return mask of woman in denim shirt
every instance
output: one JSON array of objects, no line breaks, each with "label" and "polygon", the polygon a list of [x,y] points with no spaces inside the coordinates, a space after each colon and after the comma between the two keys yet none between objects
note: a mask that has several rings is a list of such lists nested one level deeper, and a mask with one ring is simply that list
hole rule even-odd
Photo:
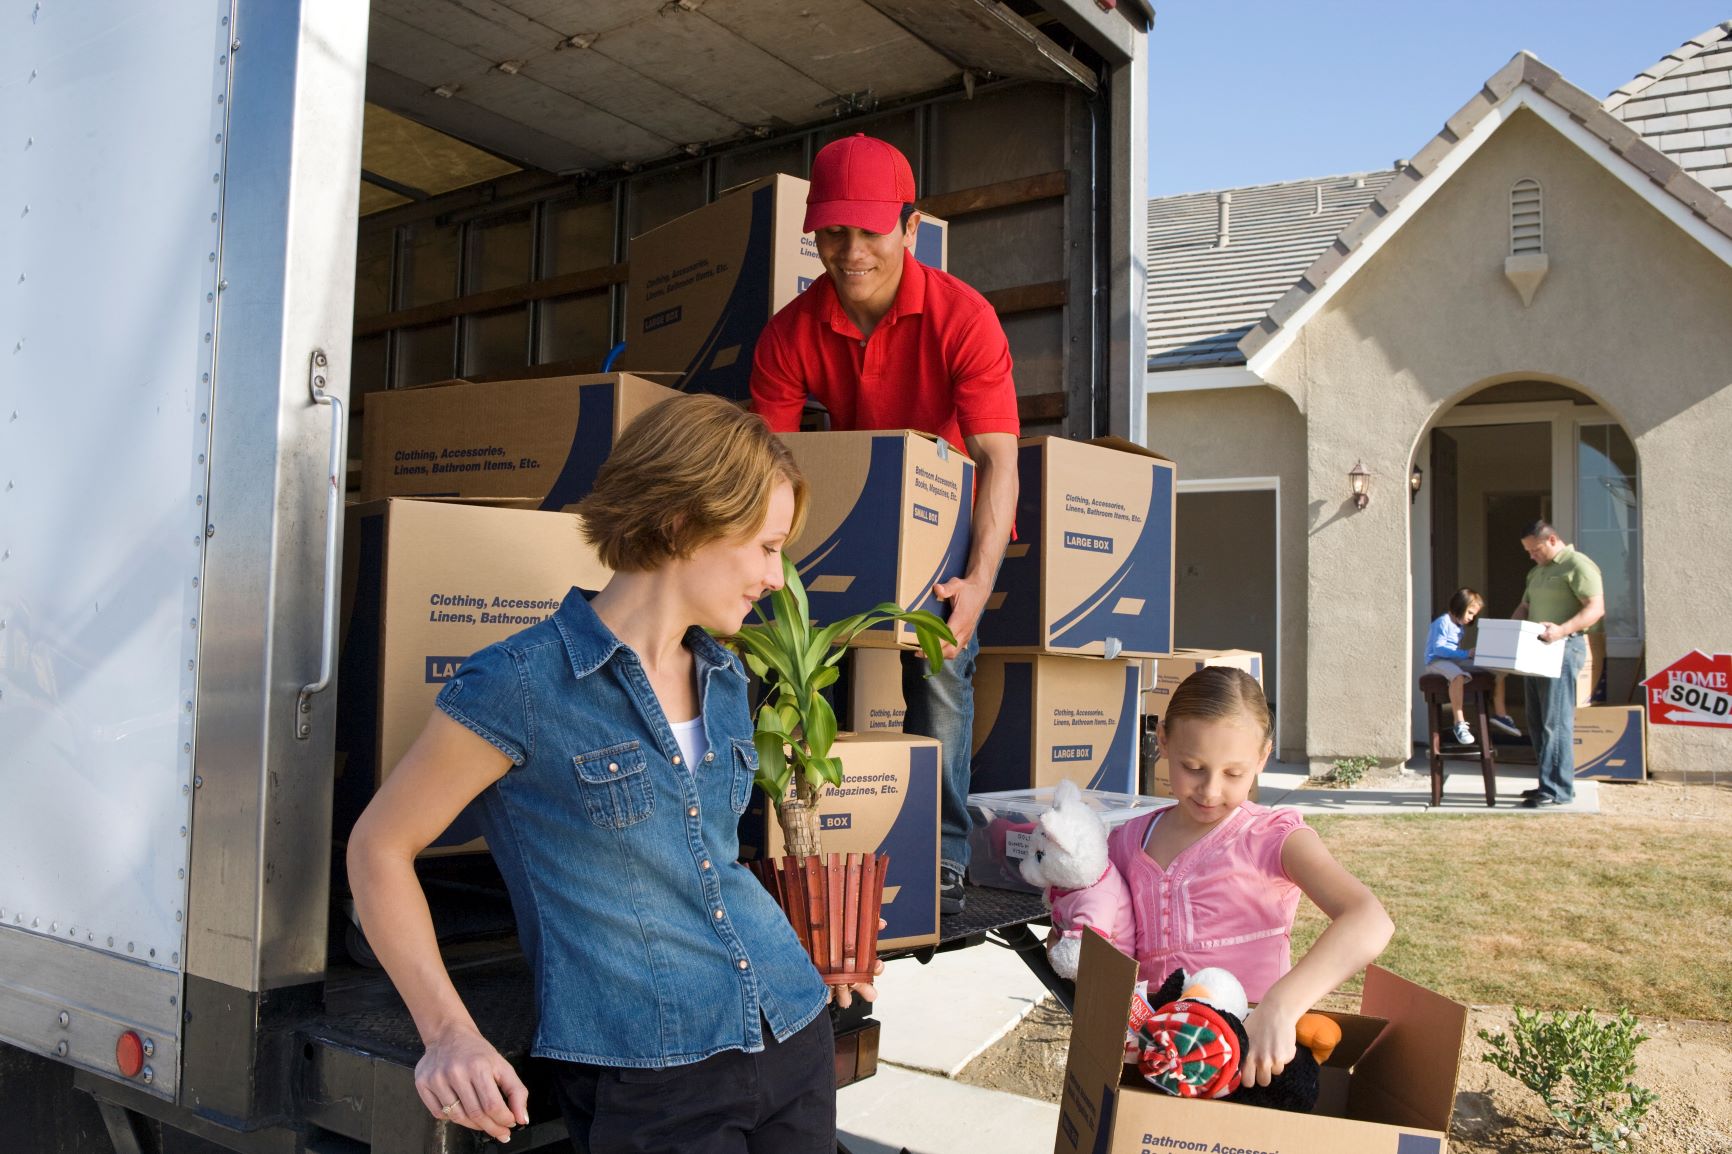
[{"label": "woman in denim shirt", "polygon": [[415,1081],[429,1111],[507,1142],[512,1124],[527,1124],[526,1090],[513,1069],[480,1034],[445,972],[413,861],[471,801],[479,798],[483,830],[509,890],[525,954],[534,970],[539,1021],[531,1054],[550,1063],[562,1110],[578,1151],[832,1152],[835,1148],[833,1044],[825,986],[772,897],[737,859],[737,823],[748,802],[757,763],[743,667],[705,631],[735,632],[758,598],[782,585],[781,548],[803,522],[807,485],[787,451],[759,419],[718,398],[692,395],[660,402],[626,429],[580,508],[584,535],[616,575],[592,600],[574,588],[552,617],[474,655],[442,690],[428,725],[358,821],[348,847],[349,878],[368,939],[408,1006],[426,1047]]}]

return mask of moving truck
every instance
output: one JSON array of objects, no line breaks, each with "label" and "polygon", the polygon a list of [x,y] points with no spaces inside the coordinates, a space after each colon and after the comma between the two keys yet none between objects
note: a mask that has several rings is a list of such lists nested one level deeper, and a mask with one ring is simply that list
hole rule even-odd
[{"label": "moving truck", "polygon": [[[431,1119],[412,1088],[419,1038],[352,927],[333,812],[337,702],[377,687],[337,683],[344,500],[355,461],[366,393],[439,381],[591,373],[622,338],[632,238],[772,172],[803,177],[816,147],[854,130],[891,138],[914,162],[925,210],[948,222],[948,265],[997,305],[1010,335],[1027,431],[1141,439],[1148,6],[1136,0],[709,0],[94,0],[12,6],[0,53],[0,710],[0,1089],[7,1154],[214,1150],[389,1154],[480,1149],[478,1135]],[[485,1032],[522,1065],[533,996],[485,853],[423,861],[454,977]],[[564,1129],[544,1108],[513,1149],[561,1141]]]}]

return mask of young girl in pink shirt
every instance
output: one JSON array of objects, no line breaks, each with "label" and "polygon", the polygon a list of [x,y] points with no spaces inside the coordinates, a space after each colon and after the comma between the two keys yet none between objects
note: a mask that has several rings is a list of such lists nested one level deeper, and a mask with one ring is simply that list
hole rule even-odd
[{"label": "young girl in pink shirt", "polygon": [[[1377,897],[1337,862],[1296,811],[1271,809],[1248,801],[1249,793],[1273,746],[1269,705],[1256,681],[1242,670],[1208,666],[1186,679],[1173,693],[1157,736],[1169,765],[1175,804],[1113,830],[1108,854],[1129,885],[1136,922],[1135,952],[1142,978],[1159,985],[1173,969],[1227,968],[1240,979],[1250,1000],[1259,1003],[1246,1020],[1248,1043],[1242,1069],[1245,1082],[1265,1086],[1293,1058],[1297,1018],[1381,953],[1394,928]],[[1332,920],[1296,966],[1291,959],[1291,930],[1301,892]]]}]

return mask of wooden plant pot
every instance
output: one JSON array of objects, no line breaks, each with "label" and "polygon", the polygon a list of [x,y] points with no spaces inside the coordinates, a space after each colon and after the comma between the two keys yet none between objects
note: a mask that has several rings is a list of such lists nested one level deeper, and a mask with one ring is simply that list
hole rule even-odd
[{"label": "wooden plant pot", "polygon": [[873,981],[876,966],[878,929],[884,881],[889,862],[889,855],[831,854],[798,858],[788,856],[749,862],[751,869],[780,904],[814,965],[832,987]]}]

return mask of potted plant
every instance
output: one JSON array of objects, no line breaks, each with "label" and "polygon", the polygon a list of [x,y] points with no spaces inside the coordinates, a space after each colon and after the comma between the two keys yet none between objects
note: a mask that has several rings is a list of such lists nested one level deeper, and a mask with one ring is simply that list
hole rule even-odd
[{"label": "potted plant", "polygon": [[819,794],[825,785],[840,785],[844,778],[843,758],[833,753],[838,729],[835,712],[822,692],[837,681],[848,642],[866,629],[893,620],[911,625],[934,673],[943,662],[942,644],[955,638],[943,620],[927,610],[906,610],[892,601],[818,628],[811,620],[807,594],[792,561],[783,556],[784,587],[772,594],[770,615],[758,604],[759,623],[743,626],[734,638],[748,667],[764,683],[764,700],[758,711],[754,741],[760,759],[755,783],[774,803],[786,850],[784,858],[756,860],[751,866],[781,904],[815,964],[832,985],[871,980],[887,855],[823,855],[817,810]]}]

